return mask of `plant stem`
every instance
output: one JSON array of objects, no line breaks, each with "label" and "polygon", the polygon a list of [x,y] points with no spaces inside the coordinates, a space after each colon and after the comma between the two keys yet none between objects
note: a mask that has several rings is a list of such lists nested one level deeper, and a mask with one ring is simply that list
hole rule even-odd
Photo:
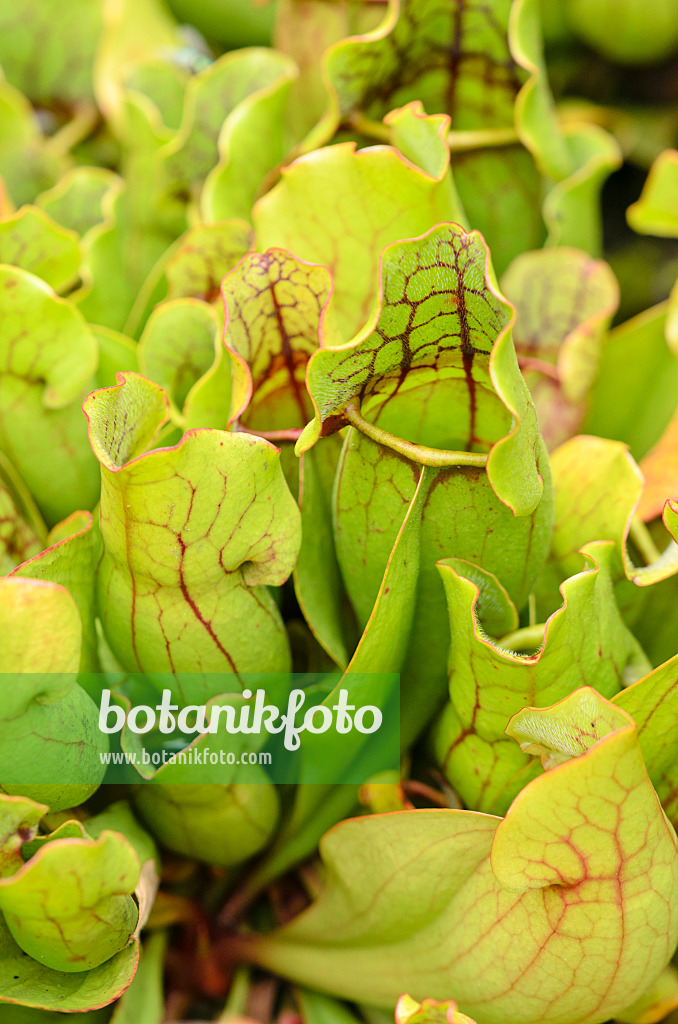
[{"label": "plant stem", "polygon": [[436,468],[452,466],[460,466],[485,467],[488,454],[437,449],[415,444],[395,436],[371,423],[363,417],[357,402],[350,402],[346,408],[345,414],[350,424],[366,436],[378,443],[419,464]]},{"label": "plant stem", "polygon": [[354,111],[348,119],[348,124],[358,133],[377,140],[386,144],[390,144],[391,138],[391,133],[389,127],[381,122],[373,120],[367,117],[359,111]]},{"label": "plant stem", "polygon": [[629,532],[629,536],[643,558],[646,565],[650,565],[661,557],[660,553],[653,540],[644,522],[638,517],[634,517],[631,522]]},{"label": "plant stem", "polygon": [[514,145],[520,142],[519,136],[514,128],[491,129],[472,131],[451,131],[447,137],[447,142],[452,152],[461,152],[479,149],[497,148]]},{"label": "plant stem", "polygon": [[531,592],[528,597],[528,625],[533,628],[537,623],[536,614],[536,596],[534,592]]},{"label": "plant stem", "polygon": [[[472,131],[452,131],[448,133],[446,142],[452,152],[464,152],[480,149],[499,148],[518,144],[520,140],[514,127],[502,129],[491,129]],[[382,122],[369,118],[360,111],[355,111],[348,117],[348,123],[351,128],[360,134],[386,144],[391,144],[392,137],[390,128]]]}]

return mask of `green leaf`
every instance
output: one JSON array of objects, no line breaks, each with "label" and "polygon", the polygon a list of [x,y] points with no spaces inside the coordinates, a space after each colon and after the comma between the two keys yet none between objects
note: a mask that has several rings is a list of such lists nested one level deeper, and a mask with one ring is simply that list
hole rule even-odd
[{"label": "green leaf", "polygon": [[165,269],[168,298],[193,297],[210,303],[219,297],[221,280],[251,248],[253,239],[251,226],[242,220],[229,220],[206,224],[200,224],[190,228],[177,244]]},{"label": "green leaf", "polygon": [[[511,309],[485,278],[486,250],[477,235],[451,226],[440,226],[420,240],[396,244],[384,253],[382,275],[384,298],[371,323],[348,347],[318,351],[309,364],[308,383],[317,409],[315,421],[306,428],[297,448],[304,451],[322,431],[330,432],[350,421],[357,427],[346,440],[335,491],[335,529],[340,563],[361,624],[370,610],[387,556],[418,477],[417,462],[443,467],[432,478],[427,520],[439,524],[425,543],[431,544],[424,559],[427,570],[454,545],[456,555],[475,561],[477,515],[472,514],[467,525],[458,517],[448,530],[436,509],[438,502],[468,509],[489,500],[497,518],[491,539],[482,534],[485,567],[497,572],[521,605],[527,595],[524,558],[509,569],[506,542],[509,533],[515,546],[535,511],[540,525],[530,543],[535,564],[542,558],[549,514],[547,499],[540,505],[546,467],[534,463],[534,445],[538,444],[534,412],[518,370],[508,330]],[[448,283],[443,291],[436,283],[442,271]],[[379,531],[370,530],[370,520],[379,521]],[[354,413],[358,401],[363,402],[358,418]],[[354,557],[359,544],[362,557]]]},{"label": "green leaf", "polygon": [[[138,787],[135,796],[135,805],[142,819],[164,845],[178,854],[222,867],[229,867],[243,863],[261,851],[270,840],[278,819],[279,801],[276,788],[262,779],[258,783],[198,784],[181,781],[173,784],[171,766],[160,768],[156,784]],[[208,738],[207,745],[215,751],[214,736]]]},{"label": "green leaf", "polygon": [[591,393],[589,410],[583,428],[588,433],[628,443],[634,457],[639,461],[659,439],[675,411],[678,388],[678,353],[669,347],[666,336],[667,304],[661,303],[613,329],[603,342],[598,376]]},{"label": "green leaf", "polygon": [[619,146],[612,136],[595,124],[575,124],[563,127],[563,133],[574,167],[570,175],[556,183],[548,193],[543,205],[543,214],[548,230],[547,245],[569,246],[581,249],[593,256],[598,256],[602,249],[602,225],[600,196],[603,185],[610,174],[621,166],[622,156]]},{"label": "green leaf", "polygon": [[[478,563],[497,574],[519,607],[523,607],[546,553],[551,515],[549,473],[528,391],[519,373],[509,331],[512,311],[487,278],[487,252],[479,236],[451,225],[441,225],[423,238],[394,245],[384,252],[382,267],[383,299],[365,330],[346,347],[319,350],[311,359],[306,380],[316,407],[316,420],[305,429],[296,450],[307,450],[320,435],[352,423],[338,467],[334,493],[334,530],[338,562],[361,629],[368,622],[397,533],[420,480],[421,462],[430,467],[419,529],[419,572],[413,566],[409,586],[416,586],[416,607],[408,654],[403,669],[403,693],[417,693],[417,710],[410,709],[412,721],[422,725],[443,693],[449,639],[448,617],[435,561],[451,554]],[[451,519],[447,510],[452,507],[465,510]],[[422,663],[427,665],[426,683],[420,679]]]},{"label": "green leaf", "polygon": [[[324,434],[332,433],[349,422],[363,431],[375,426],[367,435],[415,461],[436,466],[486,466],[494,491],[517,516],[529,515],[538,505],[544,487],[533,458],[536,430],[535,413],[519,373],[509,331],[512,309],[493,285],[487,249],[477,231],[469,233],[454,225],[440,225],[420,239],[393,244],[381,254],[382,296],[367,325],[352,342],[338,349],[317,351],[309,365],[308,384],[316,410],[316,420],[306,428],[296,449],[302,453]],[[416,451],[419,444],[449,451]],[[430,406],[422,423],[421,404]],[[441,288],[438,281],[444,274],[445,286]]]},{"label": "green leaf", "polygon": [[131,896],[139,878],[139,861],[133,849],[121,835],[108,831],[97,840],[66,839],[47,844],[16,873],[0,881],[0,906],[10,933],[19,946],[42,965],[63,972],[87,971],[103,963],[126,946],[136,925],[139,910]]},{"label": "green leaf", "polygon": [[523,254],[514,261],[502,278],[502,289],[516,308],[516,324],[513,334],[516,351],[524,360],[537,359],[556,367],[566,398],[577,402],[586,394],[596,374],[601,339],[619,303],[619,288],[613,273],[604,261],[591,259],[584,251],[568,248],[552,248]]},{"label": "green leaf", "polygon": [[[388,130],[388,142],[414,165],[419,167],[432,177],[441,178],[446,174],[449,161],[447,146],[447,135],[449,130],[450,118],[447,114],[427,115],[420,100],[416,100],[403,107],[389,111],[384,117],[383,121]],[[451,176],[447,175],[446,180],[452,201],[456,200]]]},{"label": "green leaf", "polygon": [[77,237],[74,232],[60,227],[44,212],[34,207],[25,206],[14,215],[0,222],[0,263],[11,264],[35,274],[58,292],[66,291],[77,279],[80,260],[80,249]]},{"label": "green leaf", "polygon": [[544,175],[556,178],[566,177],[574,170],[572,157],[565,137],[560,129],[548,82],[548,74],[544,58],[541,21],[546,19],[547,13],[539,0],[514,0],[509,13],[508,36],[512,56],[521,68],[530,73],[516,98],[514,108],[514,115],[517,131],[525,147],[531,152]]},{"label": "green leaf", "polygon": [[327,104],[327,86],[323,75],[325,59],[319,59],[332,45],[350,36],[356,36],[375,30],[386,17],[391,21],[391,15],[383,5],[351,0],[328,3],[324,0],[312,0],[300,6],[297,0],[277,0],[274,43],[277,49],[291,55],[299,69],[299,76],[292,86],[290,102],[286,114],[290,128],[297,139],[305,136],[320,118]]},{"label": "green leaf", "polygon": [[207,221],[222,220],[233,217],[249,218],[252,205],[259,190],[264,187],[269,176],[285,158],[295,140],[288,129],[285,114],[292,86],[299,73],[294,62],[275,51],[267,51],[270,68],[262,77],[263,84],[244,98],[227,117],[220,131],[218,141],[219,161],[207,176],[200,201],[202,215]]},{"label": "green leaf", "polygon": [[26,955],[15,942],[5,925],[0,919],[0,997],[7,1003],[63,1012],[79,1012],[107,1005],[120,996],[130,984],[136,970],[139,952],[137,943],[131,944],[100,966],[86,972],[70,973],[56,971]]},{"label": "green leaf", "polygon": [[329,301],[333,282],[326,268],[302,262],[281,249],[270,249],[264,253],[249,253],[222,281],[222,291],[227,319],[224,341],[237,357],[238,370],[235,380],[233,406],[239,419],[248,429],[267,432],[286,431],[304,426],[312,413],[312,405],[305,386],[307,363],[320,344],[329,345],[337,341],[329,321]]},{"label": "green leaf", "polygon": [[124,121],[123,108],[127,82],[136,68],[155,58],[167,59],[167,55],[179,52],[182,43],[177,24],[160,0],[122,0],[107,8],[105,28],[97,52],[94,68],[94,88],[98,106],[116,131],[124,135]]},{"label": "green leaf", "polygon": [[675,747],[678,740],[678,694],[676,690],[676,669],[678,665],[678,656],[672,658],[629,687],[623,690],[612,701],[633,717],[637,724],[639,741],[650,777],[667,814],[672,822],[678,822],[678,768],[675,757]]},{"label": "green leaf", "polygon": [[[111,190],[104,200],[105,222],[87,234],[83,275],[86,286],[79,298],[80,305],[88,320],[131,333],[125,324],[138,299],[139,290],[168,247],[186,227],[186,207],[169,208],[163,198],[160,186],[158,162],[162,148],[177,134],[163,122],[161,112],[150,97],[127,86],[129,76],[154,55],[166,64],[176,60],[179,48],[174,28],[154,0],[142,0],[130,13],[126,0],[111,11],[111,20],[99,51],[100,70],[106,65],[100,89],[99,101],[123,143],[121,159],[124,182],[121,188]],[[127,27],[117,21],[117,16],[126,16],[139,34],[137,38],[127,38]],[[143,36],[144,23],[150,19],[157,34],[147,39]]]},{"label": "green leaf", "polygon": [[0,448],[16,466],[47,520],[53,523],[65,517],[75,508],[91,508],[97,497],[96,465],[88,449],[79,407],[97,366],[96,342],[82,317],[70,303],[57,297],[40,279],[20,269],[1,267],[0,272],[0,311],[4,320],[0,339]]},{"label": "green leaf", "polygon": [[[449,623],[442,584],[434,563],[452,552],[458,557],[480,561],[497,574],[520,606],[524,603],[547,550],[551,511],[549,496],[532,516],[516,518],[494,496],[483,469],[427,469],[417,529],[418,563],[411,564],[406,585],[417,605],[408,641],[409,646],[401,677],[404,704],[409,707],[403,718],[410,736],[430,717],[444,693],[449,642]],[[352,430],[347,439],[338,472],[335,494],[335,535],[339,564],[361,628],[367,623],[395,537],[419,478],[419,468]],[[478,518],[492,510],[492,534],[478,530]],[[449,507],[464,509],[466,514],[448,519]],[[428,667],[422,678],[421,665]]]},{"label": "green leaf", "polygon": [[[278,819],[279,797],[265,770],[257,765],[243,768],[237,765],[227,768],[227,756],[254,753],[265,741],[266,735],[234,735],[224,730],[202,733],[189,744],[192,751],[223,755],[217,784],[213,767],[208,760],[199,763],[167,763],[159,767],[143,766],[144,740],[124,726],[121,738],[122,749],[134,756],[136,772],[131,781],[141,776],[150,784],[134,787],[133,794],[136,810],[146,825],[164,846],[186,857],[225,867],[242,863],[258,853],[269,841]],[[214,704],[241,707],[246,700],[239,693],[218,695],[207,700],[208,711]],[[176,697],[180,703],[186,705],[188,693],[178,691]],[[129,710],[127,700],[120,703]]]},{"label": "green leaf", "polygon": [[[81,625],[77,607],[72,597],[64,587],[40,580],[23,579],[19,577],[2,577],[0,581],[0,620],[2,624],[2,666],[5,673],[65,673],[77,672],[80,660],[81,636]],[[59,637],[59,644],[53,642],[55,636]]]},{"label": "green leaf", "polygon": [[[453,224],[440,224],[421,239],[392,245],[381,254],[382,297],[366,328],[353,341],[339,349],[319,351],[311,358],[307,381],[315,408],[315,419],[304,432],[296,448],[301,453],[323,434],[331,433],[350,422],[364,431],[377,423],[368,435],[416,461],[431,465],[478,466],[488,462],[488,474],[496,493],[518,515],[528,515],[538,506],[544,486],[534,461],[535,413],[521,379],[510,338],[511,308],[492,284],[488,253],[477,231],[468,233]],[[417,404],[430,403],[425,423],[408,408],[408,393],[419,391]],[[462,449],[428,454],[415,446],[432,444],[441,449]],[[411,434],[403,440],[387,432],[395,419],[398,434]],[[437,282],[441,271],[449,284],[439,291]],[[471,454],[490,450],[489,459]],[[520,459],[519,475],[513,473]]]},{"label": "green leaf", "polygon": [[[51,832],[46,834],[41,834],[28,839],[21,848],[21,866],[32,857],[46,844],[61,839],[84,838],[88,837],[83,824],[80,820],[72,819],[65,821]],[[46,814],[44,824],[48,826],[49,818]],[[63,815],[69,813],[64,810]]]},{"label": "green leaf", "polygon": [[395,1013],[396,1024],[476,1024],[471,1019],[457,1010],[456,1004],[452,1001],[438,1002],[427,998],[420,1003],[405,994],[397,1001]]},{"label": "green leaf", "polygon": [[[59,1011],[44,1010],[16,1004],[8,1004],[4,1010],[0,1007],[1,1020],[7,1024],[58,1024],[59,1021],[63,1021],[63,1017],[57,1015]],[[108,1024],[110,1013],[105,1007],[97,1010],[87,1011],[81,1011],[78,1020],[78,1024]]]},{"label": "green leaf", "polygon": [[116,1006],[110,1024],[160,1024],[164,1018],[163,968],[167,945],[167,932],[157,932],[150,935],[142,947],[138,970],[133,981]]},{"label": "green leaf", "polygon": [[[182,124],[176,136],[166,144],[159,157],[165,190],[180,198],[182,193],[192,194],[198,190],[208,173],[221,161],[219,190],[228,187],[232,180],[231,174],[226,172],[232,159],[236,160],[237,187],[240,194],[231,201],[218,199],[211,219],[221,220],[233,216],[247,216],[261,172],[266,173],[277,161],[275,157],[281,145],[273,145],[270,153],[265,153],[260,137],[247,138],[249,116],[253,113],[257,133],[265,126],[270,130],[266,108],[254,101],[256,94],[274,87],[281,77],[291,80],[294,71],[292,63],[286,56],[267,49],[253,47],[226,54],[190,79],[186,88]],[[231,158],[232,142],[244,143],[246,148],[242,153],[235,149]],[[243,174],[248,177],[253,172],[248,187],[244,187]],[[249,98],[249,104],[241,112],[240,105]],[[245,128],[240,130],[237,122],[241,117]],[[269,115],[275,116],[275,104]],[[259,122],[263,113],[263,125]]]},{"label": "green leaf", "polygon": [[[160,59],[157,55],[132,67],[125,79],[126,91],[141,94],[142,100],[138,95],[133,100],[145,107],[150,120],[157,121],[156,113],[165,127],[175,133],[180,128],[183,112],[186,87],[191,75],[202,65],[210,64],[210,58],[201,53],[195,64],[185,60],[189,48],[183,48],[175,51],[166,50]],[[150,100],[151,106],[144,100]]]},{"label": "green leaf", "polygon": [[56,0],[19,0],[10,7],[4,8],[0,15],[0,60],[9,81],[35,102],[47,105],[56,100],[66,104],[93,98],[92,69],[96,47],[102,27],[103,3],[99,0],[73,0],[66,9]]},{"label": "green leaf", "polygon": [[464,222],[482,233],[491,249],[497,273],[501,274],[513,259],[522,252],[543,245],[545,237],[544,219],[540,198],[542,184],[538,170],[531,155],[520,145],[506,145],[496,149],[450,152],[450,163],[455,183],[465,214]]},{"label": "green leaf", "polygon": [[612,698],[622,687],[647,670],[647,662],[634,637],[624,625],[616,605],[611,576],[614,549],[611,543],[596,543],[586,547],[586,570],[565,581],[560,588],[564,604],[542,625],[515,632],[501,639],[491,640],[484,612],[488,604],[496,616],[497,605],[511,609],[509,598],[497,582],[486,574],[480,585],[467,578],[467,566],[452,559],[439,563],[447,597],[452,641],[449,665],[450,702],[433,729],[433,742],[439,764],[466,807],[490,813],[505,813],[511,801],[539,770],[537,765],[504,736],[508,719],[530,703],[542,708],[567,696],[579,684],[590,685],[606,698]]},{"label": "green leaf", "polygon": [[631,1006],[626,1008],[617,1018],[622,1024],[651,1024],[666,1019],[670,1013],[678,1007],[678,972],[675,967],[669,965],[650,988]]},{"label": "green leaf", "polygon": [[317,992],[306,989],[297,989],[294,993],[304,1024],[357,1024],[357,1018],[350,1010],[340,1003]]},{"label": "green leaf", "polygon": [[[327,874],[319,899],[306,913],[279,932],[244,940],[243,947],[251,958],[302,984],[317,984],[322,979],[324,991],[372,1004],[393,1006],[403,987],[420,989],[421,984],[412,986],[417,944],[421,950],[424,943],[409,943],[410,964],[403,964],[403,938],[421,931],[447,907],[461,887],[488,856],[498,820],[461,812],[422,811],[369,816],[340,824],[321,840],[321,853]],[[363,959],[352,979],[348,978],[347,959],[357,955]],[[323,970],[323,960],[329,955],[335,965],[329,977]],[[426,982],[434,980],[431,945],[426,947],[430,970]],[[421,888],[436,877],[436,897]],[[385,954],[384,945],[390,932],[390,953]],[[452,990],[452,978],[448,978],[446,988]],[[404,869],[409,860],[412,869]]]},{"label": "green leaf", "polygon": [[158,889],[160,864],[158,852],[152,838],[137,821],[126,801],[120,800],[107,806],[104,811],[86,819],[86,829],[80,820],[66,822],[48,836],[43,836],[25,845],[21,853],[26,861],[45,843],[62,838],[74,838],[99,839],[103,833],[110,834],[114,832],[127,841],[136,853],[140,867],[139,877],[133,893],[138,909],[138,919],[132,938],[136,939],[147,922]]},{"label": "green leaf", "polygon": [[510,265],[501,280],[502,291],[516,307],[516,323],[513,336],[520,365],[534,399],[542,433],[550,449],[576,432],[585,411],[587,397],[598,370],[602,338],[619,303],[619,286],[609,266],[601,260],[594,260],[581,250],[555,247],[521,254]]},{"label": "green leaf", "polygon": [[653,666],[659,666],[674,655],[676,648],[676,610],[678,606],[678,575],[673,575],[648,587],[640,588],[629,582],[619,584],[616,589],[618,602],[626,623],[634,633]]},{"label": "green leaf", "polygon": [[0,174],[5,182],[11,198],[16,205],[33,202],[37,194],[51,187],[60,176],[64,168],[64,157],[51,150],[41,133],[30,103],[24,95],[4,80],[0,74]]},{"label": "green leaf", "polygon": [[221,311],[220,286],[223,276],[235,266],[251,247],[253,239],[252,227],[239,219],[205,225],[200,224],[190,228],[162,254],[141,287],[127,319],[126,330],[131,335],[138,336],[156,305],[167,298],[196,298],[212,304]]},{"label": "green leaf", "polygon": [[89,231],[83,242],[84,260],[82,270],[84,286],[77,294],[76,301],[84,316],[91,322],[123,331],[142,285],[175,236],[153,220],[150,224],[148,215],[140,215],[137,206],[144,203],[152,210],[152,205],[148,201],[149,187],[141,173],[135,181],[136,195],[127,185],[120,189],[112,189],[106,196],[104,206],[106,220]]},{"label": "green leaf", "polygon": [[96,387],[103,387],[112,386],[116,383],[118,372],[131,371],[137,372],[138,368],[138,347],[134,341],[122,334],[109,328],[92,325],[92,331],[98,344],[99,352],[99,358],[96,376]]},{"label": "green leaf", "polygon": [[627,218],[631,227],[639,233],[656,235],[673,238],[678,237],[678,151],[668,149],[659,155],[654,162],[644,186],[640,199],[627,210]]},{"label": "green leaf", "polygon": [[317,640],[341,669],[347,668],[349,657],[350,616],[334,544],[331,501],[332,487],[341,448],[338,438],[327,440],[302,456],[299,469],[299,503],[302,519],[302,543],[294,573],[295,591],[304,616]]},{"label": "green leaf", "polygon": [[215,39],[224,49],[234,49],[255,43],[265,45],[270,43],[275,13],[275,9],[265,4],[257,4],[255,0],[198,0],[171,0],[169,5],[177,17],[194,25],[209,39]]},{"label": "green leaf", "polygon": [[615,6],[615,31],[611,32],[606,3],[599,0],[568,0],[565,6],[570,24],[576,33],[588,44],[609,59],[624,65],[654,63],[670,56],[678,43],[678,15],[672,0],[660,0],[649,8],[635,0],[622,0]]},{"label": "green leaf", "polygon": [[260,438],[211,430],[192,430],[174,447],[145,453],[167,416],[165,392],[136,374],[127,374],[117,387],[93,393],[85,403],[92,446],[101,466],[101,529],[104,551],[98,575],[99,610],[107,639],[118,660],[132,670],[210,672],[287,671],[289,655],[286,637],[275,603],[262,584],[280,585],[291,573],[300,544],[299,513],[282,477],[277,450]]},{"label": "green leaf", "polygon": [[633,516],[643,489],[642,474],[623,444],[603,438],[579,435],[562,445],[552,453],[551,463],[554,483],[555,517],[551,548],[553,557],[564,574],[570,575],[577,570],[579,559],[578,550],[594,538],[614,541],[616,554],[613,575],[618,580],[625,577],[641,588],[665,579],[678,571],[677,516],[671,502],[667,502],[664,512],[664,524],[671,536],[662,554],[643,567],[634,565],[627,547],[629,537],[637,543],[639,528]]},{"label": "green leaf", "polygon": [[[324,72],[332,87],[325,116],[306,142],[307,147],[327,141],[341,121],[352,123],[357,130],[379,135],[378,121],[392,108],[417,99],[430,114],[445,113],[451,117],[451,163],[461,202],[471,227],[481,230],[495,254],[498,269],[503,270],[513,256],[542,242],[544,230],[540,207],[540,181],[535,161],[547,173],[559,178],[571,173],[572,157],[558,127],[544,71],[537,5],[531,0],[513,6],[506,0],[483,3],[473,0],[460,10],[439,0],[395,0],[384,22],[372,33],[335,44],[324,57]],[[501,194],[501,206],[493,198]]]},{"label": "green leaf", "polygon": [[[387,111],[417,98],[429,113],[449,113],[453,132],[505,129],[514,127],[514,106],[527,78],[515,63],[516,59],[530,71],[529,86],[519,112],[526,115],[530,129],[535,121],[556,124],[541,71],[536,65],[540,58],[535,4],[523,3],[514,16],[512,47],[509,41],[510,0],[494,0],[489,6],[474,1],[461,11],[437,0],[416,3],[410,0],[391,3],[389,15],[375,32],[336,44],[326,55],[324,68],[333,88],[325,118],[327,136],[354,111],[378,121]],[[535,141],[535,147],[551,152],[551,159],[567,164],[566,156],[553,133],[547,144]],[[532,142],[535,133],[528,129],[525,136]]]},{"label": "green leaf", "polygon": [[231,363],[221,341],[222,327],[221,317],[212,307],[199,300],[182,298],[159,305],[151,316],[141,337],[138,352],[140,372],[165,389],[170,399],[174,421],[184,429],[199,427],[227,428],[231,415]]},{"label": "green leaf", "polygon": [[41,551],[43,546],[41,539],[22,513],[12,492],[2,480],[0,475],[0,575],[6,575],[20,563]]},{"label": "green leaf", "polygon": [[93,672],[98,669],[97,642],[95,623],[95,589],[94,580],[100,545],[98,535],[93,526],[92,515],[85,511],[76,512],[55,527],[48,537],[47,548],[19,566],[11,575],[26,578],[46,580],[64,587],[70,592],[77,606],[82,626],[82,642],[80,662],[80,671]]},{"label": "green leaf", "polygon": [[157,849],[149,834],[138,822],[134,816],[129,804],[124,800],[119,800],[114,803],[110,804],[102,811],[94,816],[86,819],[85,824],[87,837],[98,839],[104,831],[111,830],[121,833],[134,849],[142,866],[150,860],[159,865],[159,857]]},{"label": "green leaf", "polygon": [[443,153],[436,163],[444,169],[439,176],[433,176],[413,165],[391,147],[377,147],[356,151],[354,143],[345,143],[322,149],[299,159],[282,171],[281,181],[255,205],[253,212],[258,248],[281,247],[303,260],[321,264],[329,269],[334,283],[334,302],[337,327],[341,337],[349,337],[365,324],[374,304],[381,251],[389,243],[429,231],[432,223],[463,218],[446,174],[447,158],[444,145],[439,136],[439,119],[427,118],[429,144]]},{"label": "green leaf", "polygon": [[678,411],[672,418],[660,440],[642,461],[640,467],[645,483],[643,491],[637,510],[638,517],[647,522],[658,517],[662,514],[667,499],[676,493],[676,468],[678,464]]},{"label": "green leaf", "polygon": [[[404,661],[415,612],[415,593],[411,583],[419,567],[419,522],[429,480],[429,470],[424,468],[412,500],[396,536],[371,614],[347,670],[337,687],[350,688],[361,675],[369,679],[369,673],[399,672]],[[334,786],[330,788],[314,784],[297,786],[294,803],[269,852],[246,881],[245,893],[255,893],[269,882],[312,853],[324,832],[354,809],[358,802],[356,786]],[[419,676],[417,688],[401,689],[401,747],[406,748],[431,712],[422,684],[430,690],[430,681]],[[335,764],[343,764],[357,753],[345,738],[334,746]],[[324,758],[329,756],[327,734],[317,737],[308,737],[309,748]],[[329,705],[334,698],[334,690],[326,700]]]},{"label": "green leaf", "polygon": [[[410,630],[414,624],[415,604],[415,592],[411,585],[412,577],[416,577],[420,555],[420,520],[432,474],[425,468],[420,475],[412,500],[398,529],[372,609],[348,668],[348,673],[392,672],[400,669],[406,655]],[[401,693],[401,702],[405,702],[404,724],[408,734],[416,728],[407,713],[407,695]],[[422,702],[424,706],[419,708],[419,715],[427,713],[426,703]],[[413,706],[410,710],[412,717],[417,713]]]},{"label": "green leaf", "polygon": [[46,806],[24,797],[16,797],[3,794],[0,798],[0,878],[9,877],[23,866],[22,847],[35,836],[40,820],[48,810]]},{"label": "green leaf", "polygon": [[391,1007],[404,988],[416,998],[455,999],[463,1011],[489,1024],[547,1023],[557,1013],[563,1020],[592,1021],[613,1017],[639,996],[667,965],[678,931],[669,908],[678,891],[678,844],[646,774],[633,720],[586,687],[552,708],[523,710],[512,720],[511,731],[529,749],[548,750],[559,764],[526,786],[502,820],[468,811],[415,811],[369,816],[342,823],[325,836],[320,845],[326,873],[317,902],[293,922],[266,936],[238,936],[235,946],[241,956],[303,984],[313,984],[343,998]]},{"label": "green leaf", "polygon": [[[1,650],[3,672],[10,673],[0,703],[3,740],[0,759],[0,779],[3,791],[29,796],[57,810],[85,800],[95,791],[104,774],[100,753],[108,750],[107,737],[98,730],[98,709],[90,697],[75,681],[80,662],[81,628],[77,605],[66,589],[50,582],[14,576],[0,579],[0,621],[3,637]],[[64,781],[49,782],[52,778]]]},{"label": "green leaf", "polygon": [[668,345],[674,353],[678,352],[678,278],[672,288],[669,296],[667,314],[666,337]]},{"label": "green leaf", "polygon": [[[227,319],[224,341],[234,355],[233,415],[248,429],[285,444],[285,438],[295,438],[313,411],[305,383],[308,360],[319,344],[328,345],[337,340],[331,321],[330,298],[333,281],[325,268],[300,262],[284,250],[271,249],[264,253],[250,253],[224,278],[222,289]],[[299,600],[315,635],[338,664],[345,668],[348,661],[345,637],[344,597],[331,532],[331,491],[340,446],[334,443],[314,454],[307,453],[299,468],[305,495],[299,499],[302,512],[302,546],[295,570],[295,583]],[[293,463],[292,472],[285,471],[291,486],[297,467]]]},{"label": "green leaf", "polygon": [[73,167],[63,176],[54,187],[40,194],[36,200],[36,205],[43,210],[58,223],[82,236],[104,219],[103,205],[104,199],[109,192],[120,185],[120,179],[111,171],[102,167]]}]

